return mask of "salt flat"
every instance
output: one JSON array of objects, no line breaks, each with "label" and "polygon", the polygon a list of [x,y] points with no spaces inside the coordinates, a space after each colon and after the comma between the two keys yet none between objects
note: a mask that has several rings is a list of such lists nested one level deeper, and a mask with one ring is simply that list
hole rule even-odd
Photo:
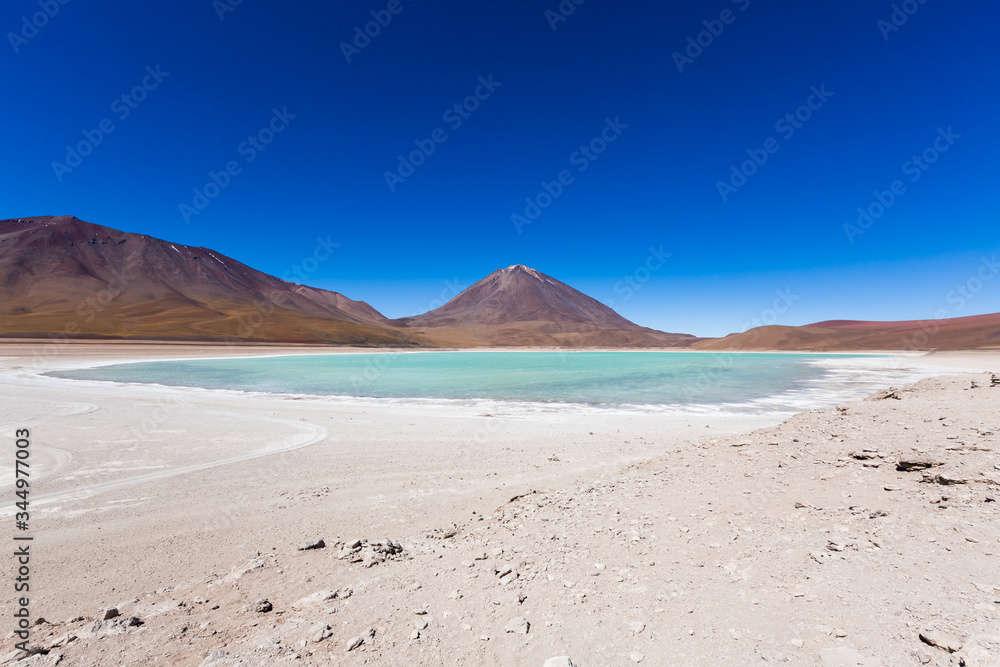
[{"label": "salt flat", "polygon": [[[796,664],[818,664],[823,651],[855,651],[878,664],[906,664],[925,650],[933,660],[957,658],[918,639],[924,625],[963,636],[966,665],[1000,656],[987,637],[999,634],[994,550],[999,548],[994,493],[1000,391],[985,374],[923,381],[897,398],[850,403],[845,411],[806,412],[784,423],[779,415],[655,414],[604,411],[484,413],[474,406],[385,404],[66,381],[34,375],[35,346],[6,344],[0,350],[1,421],[7,429],[29,427],[40,478],[34,487],[32,612],[55,623],[82,616],[84,621],[35,627],[32,642],[44,645],[71,631],[78,639],[34,659],[41,665],[61,654],[65,664],[199,664],[217,650],[211,664],[269,664],[294,652],[310,664],[441,664],[540,664],[553,655],[570,654],[576,664],[623,664],[640,657],[645,664],[718,664],[787,658]],[[44,369],[71,367],[90,360],[172,358],[232,353],[216,346],[63,345],[45,360]],[[920,360],[970,372],[1000,369],[997,353],[949,353]],[[949,486],[895,468],[904,456],[942,459],[931,471],[965,480]],[[109,604],[143,621],[138,627],[94,621]],[[294,602],[324,589],[338,596],[297,607]],[[320,537],[327,548],[298,552],[300,543]],[[376,633],[349,653],[345,648],[371,627]],[[387,539],[402,546],[401,554],[379,555]],[[937,612],[941,591],[959,591]],[[271,612],[253,611],[256,601],[267,598]],[[261,346],[254,354],[288,351]]]}]

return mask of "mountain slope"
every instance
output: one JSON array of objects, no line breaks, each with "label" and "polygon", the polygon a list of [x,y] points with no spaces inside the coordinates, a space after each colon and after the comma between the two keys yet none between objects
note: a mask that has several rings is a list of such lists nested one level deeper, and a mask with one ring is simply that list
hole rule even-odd
[{"label": "mountain slope", "polygon": [[799,327],[787,326],[768,326],[755,328],[739,334],[699,342],[694,347],[705,350],[808,350],[825,351],[877,350],[973,349],[977,348],[1000,347],[1000,313],[995,314],[925,321],[875,322],[838,320],[820,322]]},{"label": "mountain slope", "polygon": [[141,234],[126,233],[66,216],[0,220],[0,336],[37,336],[55,333],[77,336],[187,340],[227,339],[367,344],[414,344],[404,332],[386,325],[386,319],[370,306],[336,293],[293,284],[261,272],[211,250],[174,244]]},{"label": "mountain slope", "polygon": [[465,290],[443,306],[425,314],[393,321],[397,325],[439,344],[464,345],[505,345],[516,346],[539,345],[635,347],[687,346],[699,339],[685,334],[670,334],[638,326],[594,299],[551,277],[523,265],[514,265],[494,272]]}]

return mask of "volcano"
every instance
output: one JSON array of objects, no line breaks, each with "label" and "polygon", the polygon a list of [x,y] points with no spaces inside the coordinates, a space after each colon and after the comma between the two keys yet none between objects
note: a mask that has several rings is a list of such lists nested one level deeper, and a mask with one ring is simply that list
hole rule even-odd
[{"label": "volcano", "polygon": [[701,339],[685,334],[673,334],[642,327],[626,319],[604,304],[553,278],[532,268],[519,264],[495,271],[459,294],[443,306],[422,315],[394,320],[393,324],[440,344],[465,345],[607,347],[687,347]]}]

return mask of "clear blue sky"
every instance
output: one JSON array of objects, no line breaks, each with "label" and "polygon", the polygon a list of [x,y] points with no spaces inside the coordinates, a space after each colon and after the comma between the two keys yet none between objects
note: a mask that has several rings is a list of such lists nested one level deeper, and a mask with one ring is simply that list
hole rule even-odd
[{"label": "clear blue sky", "polygon": [[[584,1],[570,16],[555,18],[559,0],[451,3],[410,0],[320,1],[204,0],[161,3],[10,0],[0,9],[3,158],[0,162],[0,217],[59,214],[220,251],[262,270],[283,276],[315,253],[318,237],[339,244],[325,262],[306,262],[305,282],[366,300],[391,317],[418,313],[497,268],[523,262],[598,297],[641,325],[704,335],[725,335],[768,313],[781,289],[795,296],[776,322],[798,324],[830,318],[903,319],[1000,311],[1000,277],[986,281],[961,304],[948,293],[977,274],[983,258],[999,253],[1000,67],[1000,5],[993,3],[902,2],[914,13],[893,15],[893,3],[865,0],[819,3],[714,0],[688,3]],[[236,172],[203,210],[185,220],[179,206],[197,204],[194,194],[232,161]],[[899,196],[862,234],[843,229],[898,180]],[[440,127],[433,151],[402,183],[385,175]],[[529,225],[516,226],[510,217],[543,191],[542,180],[560,195]],[[65,148],[94,140],[103,123],[114,130],[77,163]],[[388,24],[344,53],[374,13]],[[744,183],[730,171],[753,156],[766,160]],[[661,248],[672,256],[647,276],[646,261]],[[446,112],[478,91],[475,111]],[[929,149],[933,164],[909,162]],[[603,153],[576,153],[590,142]]]}]

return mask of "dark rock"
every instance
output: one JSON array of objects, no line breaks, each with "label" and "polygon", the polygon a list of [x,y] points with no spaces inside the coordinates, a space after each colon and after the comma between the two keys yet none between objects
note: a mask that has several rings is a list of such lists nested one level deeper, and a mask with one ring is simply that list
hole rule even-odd
[{"label": "dark rock", "polygon": [[900,459],[895,468],[899,471],[908,472],[913,471],[922,470],[943,465],[942,463],[925,459]]},{"label": "dark rock", "polygon": [[321,549],[326,547],[325,541],[321,538],[317,540],[311,540],[303,542],[298,545],[297,550],[301,551],[308,550]]},{"label": "dark rock", "polygon": [[920,640],[931,646],[943,649],[950,653],[954,653],[960,651],[964,643],[959,637],[943,632],[927,630],[919,634]]}]

